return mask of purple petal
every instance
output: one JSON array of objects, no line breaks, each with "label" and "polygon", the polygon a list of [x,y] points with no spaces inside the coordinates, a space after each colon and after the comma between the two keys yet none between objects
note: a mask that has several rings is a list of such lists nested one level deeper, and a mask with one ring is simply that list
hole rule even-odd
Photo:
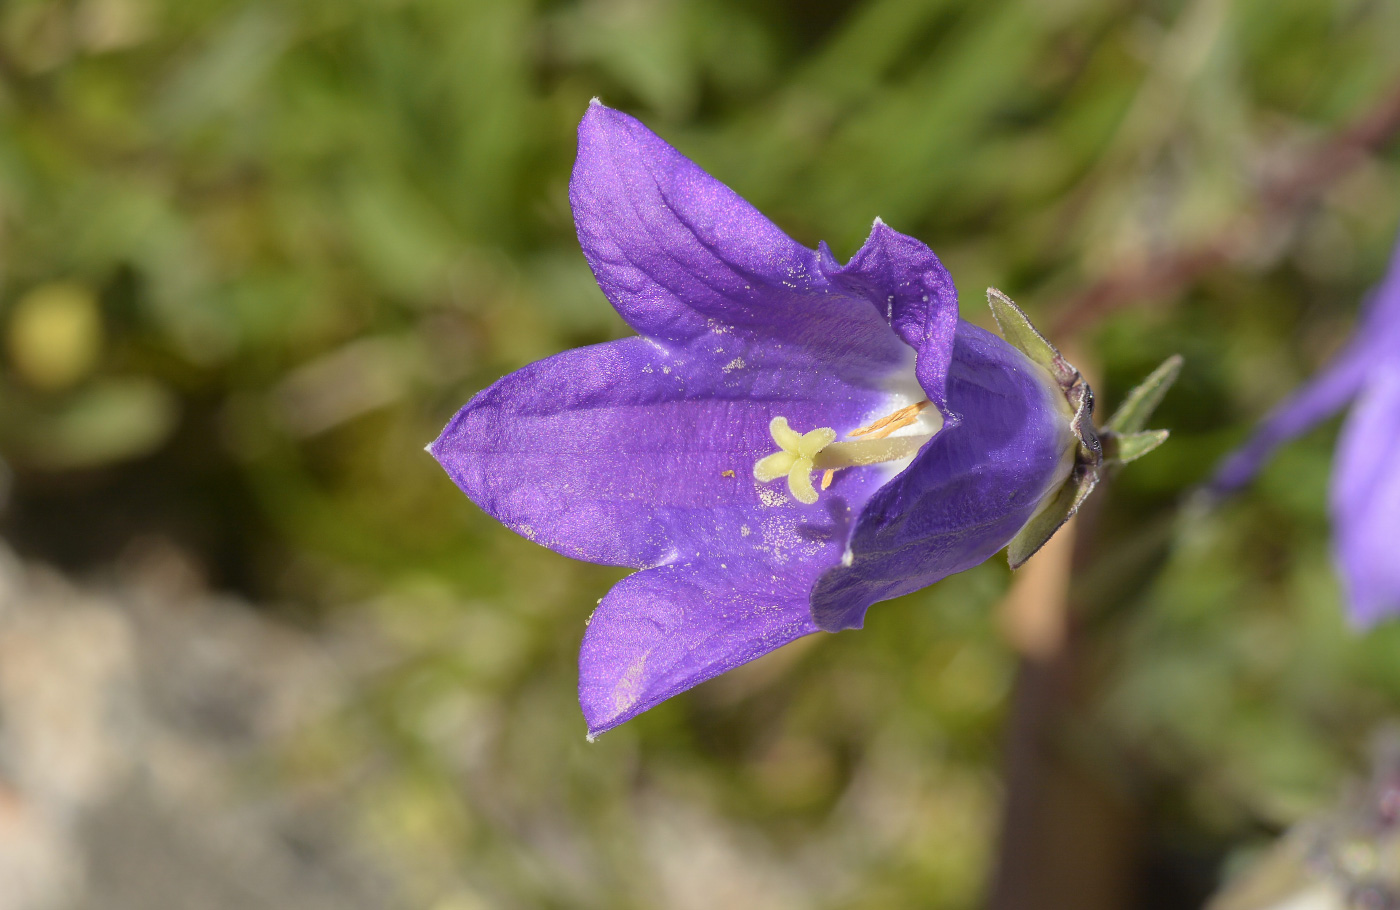
[{"label": "purple petal", "polygon": [[[849,264],[798,245],[739,197],[631,118],[594,103],[580,126],[578,159],[569,189],[581,243],[600,285],[620,314],[645,337],[562,353],[509,375],[467,403],[431,449],[454,479],[482,508],[521,534],[572,557],[644,568],[615,587],[593,616],[581,657],[580,694],[592,733],[600,732],[697,683],[815,630],[814,603],[827,628],[858,625],[868,603],[914,589],[987,558],[1018,530],[1059,472],[1072,445],[1064,412],[1047,397],[1048,376],[998,339],[957,321],[956,290],[929,248],[878,223]],[[774,450],[768,421],[782,415],[800,432],[827,425],[844,434],[920,397],[915,384],[951,419],[895,479],[890,465],[842,469],[814,507],[791,502],[780,488],[753,480],[753,463]]]},{"label": "purple petal", "polygon": [[1400,561],[1397,557],[1396,541],[1400,539],[1400,453],[1400,360],[1393,361],[1372,370],[1362,394],[1344,426],[1334,462],[1331,501],[1334,529],[1334,550],[1349,601],[1351,618],[1358,626],[1367,626],[1400,612]]},{"label": "purple petal", "polygon": [[824,262],[833,285],[849,292],[865,295],[885,317],[902,340],[917,352],[916,377],[929,399],[946,415],[951,416],[947,405],[946,384],[958,324],[957,292],[951,278],[936,255],[922,242],[893,230],[877,219],[866,242],[845,266],[833,269],[829,251],[822,249]]},{"label": "purple petal", "polygon": [[[753,463],[776,449],[767,425],[780,414],[805,431],[818,426],[855,427],[885,400],[882,392],[845,385],[830,374],[808,372],[783,362],[783,349],[714,336],[699,352],[667,352],[637,337],[568,351],[513,372],[477,396],[459,412],[430,450],[457,483],[481,508],[522,535],[567,556],[596,562],[641,567],[694,558],[701,553],[788,548],[794,561],[817,557],[815,540],[831,538],[830,518],[821,507],[801,506],[753,478]],[[845,510],[859,509],[881,480],[872,470],[841,472],[827,496]],[[845,539],[829,544],[821,559],[838,559]]]},{"label": "purple petal", "polygon": [[787,344],[787,360],[823,365],[825,370],[857,383],[894,369],[906,354],[879,311],[864,305],[864,298],[833,293],[815,251],[796,243],[733,191],[723,185],[630,116],[594,102],[580,124],[578,155],[569,191],[580,242],[597,281],[620,315],[638,332],[668,346],[683,345],[708,334],[734,334],[748,342]]},{"label": "purple petal", "polygon": [[1279,446],[1299,436],[1340,410],[1355,396],[1370,370],[1376,348],[1370,336],[1363,333],[1355,339],[1319,374],[1275,407],[1260,425],[1246,444],[1229,455],[1218,468],[1206,488],[1217,495],[1228,494],[1250,482]]},{"label": "purple petal", "polygon": [[1301,435],[1342,409],[1361,389],[1373,366],[1395,358],[1395,352],[1400,342],[1400,246],[1396,247],[1386,277],[1367,297],[1355,336],[1323,371],[1273,408],[1246,444],[1227,457],[1217,469],[1206,489],[1218,495],[1228,494],[1247,484],[1258,472],[1279,446]]},{"label": "purple petal", "polygon": [[591,736],[601,733],[676,694],[817,630],[808,611],[807,585],[773,578],[768,572],[711,560],[689,565],[674,565],[644,570],[619,582],[603,600],[589,621],[580,655],[579,697]]},{"label": "purple petal", "polygon": [[1400,242],[1394,248],[1387,271],[1381,282],[1367,295],[1362,307],[1361,323],[1365,335],[1383,335],[1393,340],[1400,332]]},{"label": "purple petal", "polygon": [[1047,373],[1002,340],[966,322],[959,324],[948,380],[949,405],[964,418],[959,425],[945,428],[924,447],[908,468],[884,486],[870,499],[857,520],[847,563],[823,575],[813,593],[813,613],[818,626],[829,631],[860,627],[869,604],[911,592],[980,563],[1004,547],[1032,515],[1044,496],[1062,483],[1069,470],[1075,445],[1061,393]]}]

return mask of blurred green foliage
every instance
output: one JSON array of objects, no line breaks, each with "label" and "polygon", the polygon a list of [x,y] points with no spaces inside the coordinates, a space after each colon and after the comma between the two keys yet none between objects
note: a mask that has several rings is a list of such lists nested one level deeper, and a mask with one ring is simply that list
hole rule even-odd
[{"label": "blurred green foliage", "polygon": [[[458,405],[501,374],[561,349],[625,334],[577,252],[566,196],[576,123],[592,95],[634,113],[809,245],[824,237],[849,256],[875,216],[932,244],[964,290],[964,316],[986,324],[980,289],[995,283],[1034,315],[1089,281],[1219,231],[1290,157],[1366,108],[1400,81],[1400,5],[1386,0],[821,0],[540,0],[15,0],[0,7],[0,452],[12,478],[4,532],[19,548],[75,567],[102,563],[149,536],[173,540],[201,563],[213,584],[240,588],[297,622],[354,614],[381,628],[391,658],[357,703],[289,746],[285,773],[356,780],[369,835],[412,866],[423,907],[970,907],[983,889],[998,813],[1001,729],[1016,664],[993,619],[1008,573],[994,563],[872,612],[865,632],[805,642],[671,702],[588,747],[573,698],[575,651],[589,610],[620,572],[570,562],[515,538],[466,502],[422,451]],[[1121,313],[1068,343],[1093,368],[1107,406],[1169,353],[1186,355],[1185,376],[1154,422],[1175,435],[1108,489],[1095,558],[1075,589],[1087,617],[1092,690],[1077,736],[1142,822],[1151,851],[1207,867],[1328,799],[1374,724],[1400,707],[1400,630],[1356,637],[1344,625],[1326,554],[1327,432],[1287,450],[1245,501],[1183,525],[1175,502],[1260,413],[1334,350],[1386,258],[1400,213],[1400,158],[1388,152],[1353,171],[1275,239],[1172,297]]]}]

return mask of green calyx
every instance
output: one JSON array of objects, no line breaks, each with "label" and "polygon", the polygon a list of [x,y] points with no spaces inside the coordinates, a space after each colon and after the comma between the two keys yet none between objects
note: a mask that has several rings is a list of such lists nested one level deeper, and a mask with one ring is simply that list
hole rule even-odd
[{"label": "green calyx", "polygon": [[1083,376],[1032,324],[1023,311],[997,289],[988,289],[988,302],[1004,339],[1047,372],[1063,391],[1070,414],[1071,427],[1078,440],[1074,463],[1065,482],[1043,500],[1042,505],[1008,544],[1008,558],[1012,569],[1018,568],[1037,551],[1078,511],[1107,469],[1136,460],[1161,445],[1169,436],[1168,430],[1144,430],[1145,425],[1181,371],[1182,357],[1174,354],[1136,387],[1102,428],[1096,428],[1093,421],[1093,393]]}]

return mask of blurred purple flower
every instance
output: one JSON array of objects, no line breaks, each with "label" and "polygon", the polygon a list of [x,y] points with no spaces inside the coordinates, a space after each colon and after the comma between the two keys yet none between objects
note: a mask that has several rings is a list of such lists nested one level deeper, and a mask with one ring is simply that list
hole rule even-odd
[{"label": "blurred purple flower", "polygon": [[744,201],[637,121],[594,101],[581,124],[570,196],[582,248],[605,295],[639,336],[568,351],[520,369],[480,393],[460,411],[429,450],[475,503],[522,536],[573,558],[641,569],[613,587],[589,620],[580,658],[580,701],[593,736],[678,693],[809,633],[860,627],[869,604],[909,593],[983,561],[1005,546],[1070,476],[1078,443],[1065,393],[1047,371],[998,338],[958,318],[954,283],[929,248],[877,221],[863,247],[843,266],[823,243],[815,252],[796,243]]},{"label": "blurred purple flower", "polygon": [[1330,502],[1333,525],[1333,549],[1354,624],[1365,627],[1400,612],[1400,560],[1395,545],[1400,536],[1400,251],[1397,247],[1385,279],[1370,295],[1354,338],[1317,377],[1280,403],[1264,421],[1249,442],[1222,462],[1209,488],[1220,495],[1242,487],[1254,476],[1278,446],[1298,436],[1354,401],[1354,406],[1343,427],[1333,465]]}]

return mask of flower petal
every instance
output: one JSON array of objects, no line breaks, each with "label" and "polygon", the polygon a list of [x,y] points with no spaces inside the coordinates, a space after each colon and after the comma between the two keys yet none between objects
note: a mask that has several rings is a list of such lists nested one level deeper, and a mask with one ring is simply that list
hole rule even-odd
[{"label": "flower petal", "polygon": [[964,417],[961,423],[935,434],[906,469],[879,489],[868,501],[857,520],[846,561],[820,578],[812,594],[816,624],[828,631],[860,627],[869,604],[912,592],[982,562],[1006,545],[1037,509],[1043,497],[1063,483],[1071,467],[1076,444],[1053,380],[1018,351],[992,335],[964,321],[959,327],[947,385],[949,405]]},{"label": "flower petal", "polygon": [[1395,341],[1400,334],[1400,242],[1392,251],[1387,271],[1382,280],[1363,300],[1360,321],[1362,328],[1361,334],[1373,336],[1384,335],[1393,347]]},{"label": "flower petal", "polygon": [[752,206],[631,117],[594,102],[580,124],[578,155],[569,190],[581,246],[601,288],[622,317],[641,334],[672,347],[708,334],[737,334],[740,338],[783,342],[788,363],[816,366],[855,382],[886,375],[902,361],[905,351],[881,317],[857,297],[834,293],[820,266],[817,253],[793,241]]},{"label": "flower petal", "polygon": [[893,230],[877,219],[866,242],[845,266],[837,266],[827,250],[823,249],[824,269],[835,287],[866,297],[889,322],[892,328],[917,354],[915,374],[927,397],[950,418],[945,387],[959,321],[955,284],[935,254],[922,242]]},{"label": "flower petal", "polygon": [[1355,338],[1323,371],[1276,406],[1255,431],[1246,444],[1232,453],[1219,466],[1206,489],[1217,495],[1228,494],[1250,482],[1279,446],[1299,436],[1340,410],[1357,394],[1380,349],[1371,336],[1363,332]]},{"label": "flower petal", "polygon": [[1229,455],[1220,465],[1206,489],[1218,495],[1228,494],[1248,483],[1268,460],[1277,447],[1299,436],[1343,408],[1362,388],[1373,368],[1395,360],[1400,349],[1400,245],[1396,245],[1385,278],[1366,296],[1353,338],[1323,371],[1273,408],[1246,444]]},{"label": "flower petal", "polygon": [[808,610],[806,585],[782,585],[766,571],[745,572],[743,566],[703,562],[690,565],[672,565],[641,571],[619,582],[600,604],[590,620],[580,653],[579,697],[591,736],[608,730],[680,692],[771,651],[799,637],[817,631]]},{"label": "flower petal", "polygon": [[1340,437],[1334,465],[1331,504],[1334,527],[1334,551],[1348,597],[1352,621],[1361,627],[1400,613],[1400,564],[1396,543],[1400,538],[1400,362],[1393,362],[1373,369]]},{"label": "flower petal", "polygon": [[[774,451],[769,422],[779,413],[801,426],[854,425],[885,400],[880,392],[845,386],[830,376],[805,373],[780,364],[761,370],[727,370],[727,352],[690,355],[685,348],[672,354],[643,339],[631,338],[562,353],[510,374],[471,400],[448,425],[430,450],[466,494],[492,516],[524,536],[568,556],[596,562],[643,567],[734,549],[788,547],[792,561],[814,558],[799,534],[827,535],[813,526],[813,512],[754,479],[755,464]],[[860,508],[880,479],[846,471],[830,493],[845,509]],[[768,355],[749,349],[758,362]]]}]

